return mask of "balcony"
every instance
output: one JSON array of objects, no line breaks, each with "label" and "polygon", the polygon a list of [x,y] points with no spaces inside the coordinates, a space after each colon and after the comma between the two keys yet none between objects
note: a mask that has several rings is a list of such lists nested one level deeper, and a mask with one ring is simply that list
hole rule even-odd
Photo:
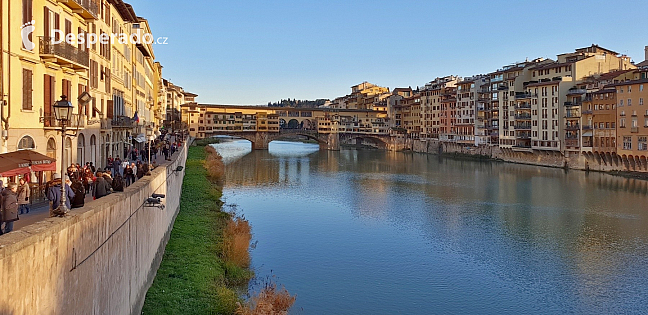
[{"label": "balcony", "polygon": [[578,101],[577,102],[567,101],[568,102],[564,102],[564,106],[568,107],[577,106],[581,106],[582,104],[582,102]]},{"label": "balcony", "polygon": [[134,124],[134,122],[130,117],[124,116],[119,116],[114,118],[113,117],[111,124],[113,128],[132,128]]},{"label": "balcony", "polygon": [[506,85],[500,85],[496,88],[501,91],[505,90],[508,90],[509,87]]},{"label": "balcony", "polygon": [[71,8],[73,12],[78,14],[87,20],[91,20],[99,18],[99,0],[59,0],[57,1]]},{"label": "balcony", "polygon": [[526,99],[533,98],[537,97],[537,94],[531,93],[516,93],[515,98],[517,100],[522,99]]},{"label": "balcony", "polygon": [[565,145],[569,147],[579,147],[579,140],[577,139],[566,139],[565,141]]},{"label": "balcony", "polygon": [[592,130],[593,128],[593,126],[591,125],[583,125],[582,128],[584,130]]},{"label": "balcony", "polygon": [[516,138],[518,139],[527,140],[525,139],[530,139],[531,137],[532,136],[528,133],[518,133],[520,132],[516,133]]},{"label": "balcony", "polygon": [[572,88],[568,90],[568,94],[566,95],[582,95],[587,93],[587,91],[586,89],[582,89]]},{"label": "balcony", "polygon": [[584,115],[589,115],[593,114],[593,111],[591,110],[583,110],[580,112]]},{"label": "balcony", "polygon": [[531,130],[531,125],[529,124],[520,124],[522,125],[517,125],[514,127],[516,131],[517,130]]},{"label": "balcony", "polygon": [[565,116],[565,118],[575,118],[577,119],[581,117],[580,113],[578,112],[567,112]]},{"label": "balcony", "polygon": [[[67,129],[81,129],[85,128],[86,122],[86,116],[77,114],[72,114],[72,119],[67,125]],[[48,116],[40,118],[44,124],[44,128],[47,129],[61,128],[60,122],[53,116]]]},{"label": "balcony", "polygon": [[515,115],[515,119],[518,120],[531,120],[531,115]]},{"label": "balcony", "polygon": [[574,131],[580,130],[580,125],[576,124],[574,125],[566,125],[565,130]]},{"label": "balcony", "polygon": [[89,54],[88,50],[79,50],[76,46],[70,45],[64,42],[57,44],[52,43],[51,37],[39,37],[40,50],[39,48],[40,57],[45,61],[51,62],[62,66],[80,70],[87,69],[89,68]]},{"label": "balcony", "polygon": [[531,109],[531,104],[529,103],[521,103],[523,104],[519,104],[514,107],[517,109]]}]

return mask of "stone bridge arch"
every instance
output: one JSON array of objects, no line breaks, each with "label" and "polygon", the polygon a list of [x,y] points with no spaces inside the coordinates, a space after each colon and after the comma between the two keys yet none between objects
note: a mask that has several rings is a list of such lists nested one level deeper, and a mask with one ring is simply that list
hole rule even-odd
[{"label": "stone bridge arch", "polygon": [[340,134],[340,144],[354,144],[351,142],[356,141],[356,145],[358,140],[363,140],[361,141],[368,140],[376,144],[379,148],[384,149],[389,149],[390,140],[388,136],[373,135],[357,134]]}]

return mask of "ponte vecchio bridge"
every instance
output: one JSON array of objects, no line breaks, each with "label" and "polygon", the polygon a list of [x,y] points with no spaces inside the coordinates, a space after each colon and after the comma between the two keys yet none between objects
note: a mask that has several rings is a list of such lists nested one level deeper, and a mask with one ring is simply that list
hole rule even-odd
[{"label": "ponte vecchio bridge", "polygon": [[252,144],[253,149],[266,149],[271,141],[288,138],[303,137],[317,141],[321,149],[334,150],[339,150],[341,144],[371,144],[378,147],[390,150],[400,150],[399,137],[389,131],[387,112],[370,110],[356,110],[325,108],[295,108],[256,106],[195,104],[182,104],[182,119],[188,125],[190,135],[199,139],[222,135],[237,137],[249,140]]}]

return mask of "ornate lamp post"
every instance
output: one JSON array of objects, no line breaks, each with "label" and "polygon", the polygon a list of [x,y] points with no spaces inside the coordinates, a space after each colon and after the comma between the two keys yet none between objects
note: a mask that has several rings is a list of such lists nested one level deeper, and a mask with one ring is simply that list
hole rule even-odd
[{"label": "ornate lamp post", "polygon": [[71,120],[73,110],[73,106],[67,99],[67,95],[62,95],[60,100],[53,105],[55,117],[61,126],[62,141],[61,144],[62,151],[61,162],[61,177],[62,181],[61,190],[61,200],[58,208],[54,210],[54,213],[58,215],[65,215],[69,210],[66,205],[66,189],[65,176],[66,172],[65,163],[65,141],[66,139],[67,125]]},{"label": "ornate lamp post", "polygon": [[147,128],[146,132],[149,146],[148,147],[148,158],[149,168],[150,170],[150,165],[152,165],[151,156],[151,141],[153,137],[153,129],[149,129]]}]

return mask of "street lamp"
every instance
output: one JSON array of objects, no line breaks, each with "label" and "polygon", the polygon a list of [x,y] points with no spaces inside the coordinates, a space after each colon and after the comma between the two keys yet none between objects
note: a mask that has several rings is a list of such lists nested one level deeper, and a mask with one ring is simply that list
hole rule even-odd
[{"label": "street lamp", "polygon": [[154,130],[146,128],[148,129],[146,131],[149,144],[148,157],[149,168],[150,170],[150,165],[152,165],[151,156],[151,142],[153,135],[153,131]]},{"label": "street lamp", "polygon": [[61,197],[59,207],[54,210],[54,214],[61,216],[66,214],[69,210],[66,205],[66,188],[65,177],[66,172],[65,163],[65,152],[66,128],[69,121],[70,123],[73,110],[73,106],[67,99],[67,95],[62,95],[60,100],[53,105],[55,117],[62,127],[61,132],[62,136],[61,149],[62,147],[61,166]]}]

